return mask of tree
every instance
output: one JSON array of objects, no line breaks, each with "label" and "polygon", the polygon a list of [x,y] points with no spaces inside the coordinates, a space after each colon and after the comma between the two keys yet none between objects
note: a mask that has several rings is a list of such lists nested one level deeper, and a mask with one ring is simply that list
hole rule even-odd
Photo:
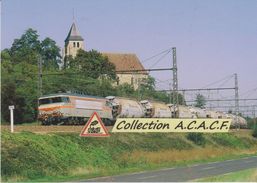
[{"label": "tree", "polygon": [[195,107],[204,108],[204,107],[206,104],[206,100],[204,96],[200,94],[197,94],[196,98],[195,102],[196,101]]},{"label": "tree", "polygon": [[140,80],[139,87],[139,89],[144,91],[146,90],[150,91],[154,91],[155,85],[155,79],[153,77],[149,76],[147,78],[143,78],[141,82]]},{"label": "tree", "polygon": [[[156,91],[155,88],[155,80],[153,77],[149,76],[147,78],[143,79],[140,83],[138,88],[136,92],[137,92],[137,97],[139,97],[141,99],[151,99],[161,101],[167,103],[173,103],[173,92],[172,94],[159,91]],[[178,93],[178,103],[181,104],[185,104],[184,96]]]},{"label": "tree", "polygon": [[37,64],[37,61],[38,55],[40,52],[40,41],[38,40],[39,34],[38,36],[37,31],[30,28],[18,39],[15,39],[10,49],[10,53],[12,60],[13,63],[18,63],[24,61],[31,64]]},{"label": "tree", "polygon": [[3,120],[5,121],[9,121],[9,111],[8,107],[9,105],[13,105],[16,97],[15,90],[15,82],[13,78],[9,73],[13,72],[13,68],[10,59],[9,50],[6,49],[1,52],[1,94],[1,115]]},{"label": "tree", "polygon": [[73,66],[74,60],[72,56],[70,55],[67,56],[65,56],[64,59],[64,64],[62,69],[64,70],[68,69],[66,70],[70,69],[70,67],[74,67],[75,65],[74,63],[74,66]]},{"label": "tree", "polygon": [[131,97],[135,97],[135,91],[132,85],[128,84],[129,83],[125,83],[123,84],[122,84],[116,87],[117,93],[118,96]]},{"label": "tree", "polygon": [[41,45],[41,53],[43,61],[43,65],[48,68],[55,68],[55,69],[59,68],[59,65],[57,65],[61,63],[61,61],[60,48],[57,46],[55,41],[47,37],[42,41],[40,47]]},{"label": "tree", "polygon": [[[1,113],[4,121],[9,121],[9,112],[8,105],[15,105],[15,122],[30,122],[35,120],[37,115],[37,101],[38,95],[37,86],[38,60],[39,56],[42,56],[44,63],[43,61],[44,68],[50,70],[54,70],[58,71],[57,67],[60,60],[60,49],[57,47],[55,42],[49,38],[47,38],[40,43],[39,36],[36,30],[29,28],[19,39],[15,39],[10,49],[6,49],[1,52],[1,72],[2,70],[1,77],[2,90],[1,94],[2,98],[1,109],[2,107]],[[56,87],[52,85],[51,89]],[[46,81],[46,85],[50,84]]]},{"label": "tree", "polygon": [[43,65],[46,67],[51,67],[58,68],[61,61],[60,48],[57,46],[55,41],[47,37],[42,42],[38,39],[39,37],[36,30],[29,28],[19,39],[15,39],[9,51],[9,52],[11,56],[12,63],[16,63],[25,62],[30,64],[37,65],[39,56],[41,56],[43,60]]},{"label": "tree", "polygon": [[2,58],[1,71],[2,69],[1,78],[1,84],[2,82],[1,91],[1,95],[2,99],[1,106],[1,112],[2,116],[5,121],[9,121],[9,112],[8,105],[15,105],[15,122],[31,121],[35,119],[36,114],[37,100],[37,92],[36,88],[37,84],[35,81],[36,77],[34,73],[37,67],[28,63],[24,62],[17,64],[12,64],[10,60],[5,51],[2,51]]},{"label": "tree", "polygon": [[67,63],[69,68],[76,71],[81,72],[82,72],[84,76],[90,77],[96,79],[100,77],[100,76],[104,76],[110,79],[116,79],[115,66],[111,63],[109,62],[107,57],[101,56],[103,55],[95,50],[92,50],[87,52],[83,50],[80,49],[74,59],[69,58],[69,60]]}]

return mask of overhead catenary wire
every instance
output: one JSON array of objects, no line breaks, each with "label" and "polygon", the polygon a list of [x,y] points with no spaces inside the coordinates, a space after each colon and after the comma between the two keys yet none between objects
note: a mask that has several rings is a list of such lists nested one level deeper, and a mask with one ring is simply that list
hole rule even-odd
[{"label": "overhead catenary wire", "polygon": [[156,54],[152,56],[141,61],[141,63],[144,63],[158,56],[163,54],[164,53],[169,52],[167,51],[171,51],[172,48],[169,48]]},{"label": "overhead catenary wire", "polygon": [[[217,102],[222,101],[235,101],[235,99],[209,99],[211,100],[206,100],[207,102],[210,101],[219,101]],[[255,101],[256,100],[257,102],[257,98],[252,98],[250,99],[237,99],[240,101],[251,101],[251,100]],[[185,101],[188,102],[195,102],[195,100],[191,100],[193,101]]]},{"label": "overhead catenary wire", "polygon": [[[241,96],[245,96],[248,97],[251,95],[255,92],[257,91],[257,87],[246,91],[246,92],[243,93],[243,94],[241,94]],[[248,94],[247,96],[245,95]],[[248,93],[249,93],[249,94]]]},{"label": "overhead catenary wire", "polygon": [[233,75],[226,76],[226,77],[214,82],[207,85],[201,88],[205,88],[213,85],[225,80],[228,78],[230,78],[234,77],[234,73]]},{"label": "overhead catenary wire", "polygon": [[171,52],[169,51],[161,57],[153,64],[148,68],[153,68],[155,66],[164,58]]},{"label": "overhead catenary wire", "polygon": [[[154,71],[160,71],[173,70],[173,68],[156,68],[152,69],[146,69],[130,70],[117,70],[116,73],[131,73],[134,72],[132,73],[136,72],[134,73],[139,72],[145,72],[149,71],[147,72]],[[45,75],[63,75],[67,74],[68,75],[72,75],[85,74],[85,72],[80,71],[78,72],[58,72],[46,73],[42,73],[43,77]],[[90,70],[91,73],[97,72],[99,71],[93,71],[91,72]],[[108,74],[106,73],[100,73],[103,74]]]}]

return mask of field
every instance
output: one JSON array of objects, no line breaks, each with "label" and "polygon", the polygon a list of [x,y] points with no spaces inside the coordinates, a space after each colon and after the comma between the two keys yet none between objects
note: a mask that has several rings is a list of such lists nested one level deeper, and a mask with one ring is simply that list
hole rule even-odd
[{"label": "field", "polygon": [[197,134],[193,135],[178,133],[169,133],[111,134],[111,136],[106,138],[83,138],[78,136],[82,126],[16,126],[16,133],[12,134],[9,131],[7,126],[2,127],[2,147],[1,151],[2,155],[2,167],[1,171],[2,177],[2,181],[58,181],[75,180],[100,176],[117,174],[142,170],[159,169],[157,168],[187,165],[197,162],[202,162],[215,161],[257,154],[257,139],[252,137],[249,130],[236,131],[232,131],[228,134]]}]

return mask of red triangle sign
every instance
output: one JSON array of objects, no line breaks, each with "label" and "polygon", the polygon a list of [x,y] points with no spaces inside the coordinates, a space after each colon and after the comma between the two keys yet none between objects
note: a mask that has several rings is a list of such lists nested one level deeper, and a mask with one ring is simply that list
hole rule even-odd
[{"label": "red triangle sign", "polygon": [[94,112],[82,130],[80,134],[81,137],[103,137],[110,136],[107,129],[106,128],[103,123],[101,119],[97,113],[98,112]]}]

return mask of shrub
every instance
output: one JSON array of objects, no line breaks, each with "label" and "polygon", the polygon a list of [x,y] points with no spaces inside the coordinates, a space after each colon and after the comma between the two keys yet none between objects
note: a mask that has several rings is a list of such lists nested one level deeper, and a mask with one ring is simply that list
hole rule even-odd
[{"label": "shrub", "polygon": [[253,131],[252,136],[256,138],[257,138],[257,125],[255,124],[253,128]]},{"label": "shrub", "polygon": [[203,135],[202,133],[191,133],[187,134],[186,138],[191,141],[197,145],[204,146],[206,144],[206,140]]}]

